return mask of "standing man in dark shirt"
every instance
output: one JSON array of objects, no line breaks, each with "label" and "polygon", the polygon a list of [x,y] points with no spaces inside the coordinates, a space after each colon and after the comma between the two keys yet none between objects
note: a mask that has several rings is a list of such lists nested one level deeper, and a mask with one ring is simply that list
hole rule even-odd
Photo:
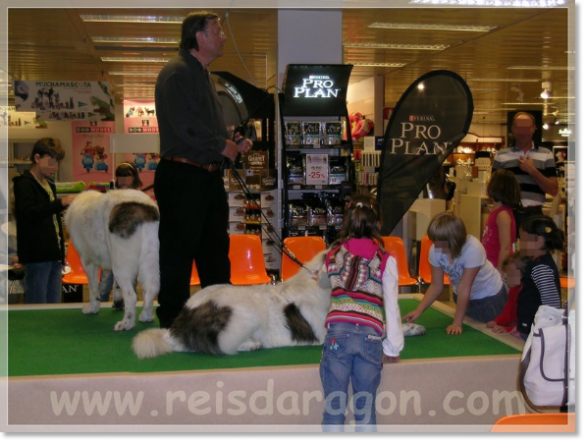
[{"label": "standing man in dark shirt", "polygon": [[228,204],[222,176],[222,165],[225,159],[234,161],[238,154],[246,153],[252,146],[251,140],[243,139],[237,144],[230,140],[219,99],[207,69],[211,62],[222,55],[226,39],[216,14],[205,12],[194,12],[183,20],[179,53],[162,69],[156,81],[155,100],[160,136],[160,161],[155,174],[154,189],[160,212],[159,250],[161,281],[157,314],[162,328],[169,328],[190,296],[190,280],[192,264],[195,259],[202,287],[230,282],[228,219]]}]

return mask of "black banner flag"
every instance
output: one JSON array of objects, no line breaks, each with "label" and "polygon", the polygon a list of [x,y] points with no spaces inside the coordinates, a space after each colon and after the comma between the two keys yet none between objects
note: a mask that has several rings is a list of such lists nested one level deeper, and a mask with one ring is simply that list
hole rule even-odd
[{"label": "black banner flag", "polygon": [[414,82],[405,92],[399,101],[392,115],[385,134],[378,185],[378,200],[382,207],[383,219],[382,234],[388,235],[407,212],[419,194],[467,132],[471,122],[473,110],[473,102],[471,92],[462,78],[451,71],[439,70],[427,73]]}]

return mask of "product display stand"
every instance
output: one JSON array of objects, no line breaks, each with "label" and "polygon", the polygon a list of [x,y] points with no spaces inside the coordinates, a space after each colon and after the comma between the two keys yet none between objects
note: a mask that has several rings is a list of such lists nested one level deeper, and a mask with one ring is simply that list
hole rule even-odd
[{"label": "product display stand", "polygon": [[283,238],[299,236],[320,236],[329,244],[336,238],[341,227],[345,208],[345,198],[353,192],[355,183],[350,128],[345,100],[345,93],[351,69],[350,65],[288,65],[284,93],[279,94],[279,105],[282,140],[283,224]]}]

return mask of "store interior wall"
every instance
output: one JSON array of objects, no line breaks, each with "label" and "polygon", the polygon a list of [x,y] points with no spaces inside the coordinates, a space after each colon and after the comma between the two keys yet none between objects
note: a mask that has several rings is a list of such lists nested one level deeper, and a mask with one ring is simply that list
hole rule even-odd
[{"label": "store interior wall", "polygon": [[347,100],[348,114],[351,115],[356,112],[360,113],[364,116],[374,121],[375,107],[374,93],[375,89],[375,78],[371,77],[356,83],[349,85],[347,95]]},{"label": "store interior wall", "polygon": [[[10,143],[19,142],[29,142],[33,143],[41,138],[51,137],[59,140],[65,152],[65,157],[60,164],[58,176],[58,181],[63,182],[69,182],[73,181],[73,162],[80,160],[73,157],[72,144],[72,127],[71,122],[55,121],[49,121],[47,127],[43,129],[39,129],[32,127],[8,127],[9,150],[10,148]],[[124,122],[123,107],[121,103],[115,107],[115,134],[124,134]],[[123,161],[124,154],[116,154],[112,164],[116,165]]]}]

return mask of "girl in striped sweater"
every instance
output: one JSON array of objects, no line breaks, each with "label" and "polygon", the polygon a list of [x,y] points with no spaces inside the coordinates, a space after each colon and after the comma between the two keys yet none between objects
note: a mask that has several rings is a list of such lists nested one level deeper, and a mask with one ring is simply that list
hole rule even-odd
[{"label": "girl in striped sweater", "polygon": [[390,361],[397,361],[404,344],[398,300],[398,274],[396,262],[381,246],[383,242],[380,236],[380,207],[374,198],[366,195],[355,195],[349,204],[339,238],[332,246],[326,257],[326,261],[319,278],[329,278],[332,288],[331,306],[325,322],[328,330],[324,345],[320,367],[320,375],[324,389],[325,409],[322,422],[325,431],[342,431],[345,420],[345,412],[348,401],[348,385],[352,383],[355,420],[358,431],[374,431],[376,427],[376,417],[375,404],[376,392],[381,380],[383,354],[389,357]]},{"label": "girl in striped sweater", "polygon": [[520,334],[521,338],[525,339],[530,331],[535,315],[540,305],[548,305],[559,308],[561,307],[561,293],[559,272],[551,254],[554,250],[562,250],[564,243],[564,234],[550,217],[542,215],[537,215],[527,218],[522,222],[519,233],[521,254],[530,260],[525,270],[522,280],[522,288],[518,296],[517,305],[517,315],[518,319],[517,328]]}]

